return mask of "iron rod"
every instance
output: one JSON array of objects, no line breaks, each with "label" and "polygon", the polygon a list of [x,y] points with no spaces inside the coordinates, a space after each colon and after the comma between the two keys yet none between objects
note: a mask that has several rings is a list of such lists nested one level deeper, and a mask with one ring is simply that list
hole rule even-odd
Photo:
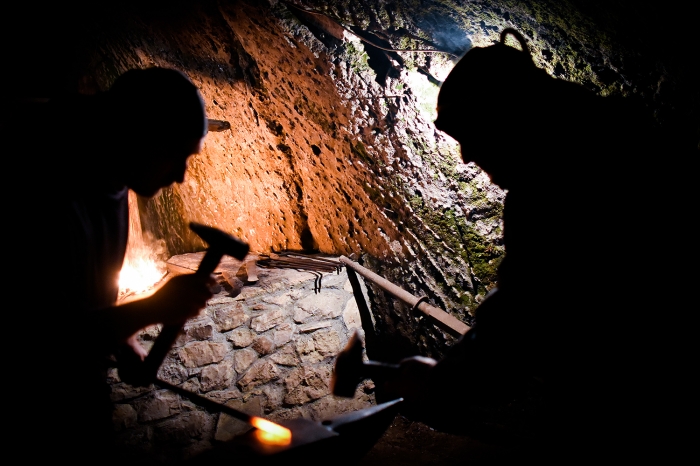
[{"label": "iron rod", "polygon": [[180,387],[169,383],[159,378],[157,378],[154,383],[157,385],[170,390],[193,401],[196,404],[211,411],[218,412],[222,412],[242,421],[251,424],[253,416],[226,405],[216,402],[198,394],[191,392]]},{"label": "iron rod", "polygon": [[339,261],[381,288],[381,289],[412,307],[416,308],[424,314],[432,319],[434,323],[455,337],[459,337],[466,333],[470,328],[468,325],[444,311],[423,301],[384,278],[371,271],[351,260],[345,256],[341,256]]}]

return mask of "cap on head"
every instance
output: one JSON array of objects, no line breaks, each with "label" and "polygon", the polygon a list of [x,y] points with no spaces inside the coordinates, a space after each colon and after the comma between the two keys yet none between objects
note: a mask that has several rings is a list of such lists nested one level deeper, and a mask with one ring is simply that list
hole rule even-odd
[{"label": "cap on head", "polygon": [[107,93],[109,99],[111,116],[115,129],[123,133],[124,137],[146,138],[155,134],[178,140],[198,140],[206,135],[208,127],[204,102],[198,89],[182,72],[173,69],[157,67],[143,69],[132,69],[118,77]]},{"label": "cap on head", "polygon": [[[512,28],[502,30],[499,43],[486,47],[475,47],[468,51],[454,67],[441,86],[437,103],[439,109],[456,104],[486,105],[498,107],[527,92],[543,71],[535,66],[523,36]],[[512,35],[519,43],[522,50],[506,45],[505,40],[508,35]]]}]

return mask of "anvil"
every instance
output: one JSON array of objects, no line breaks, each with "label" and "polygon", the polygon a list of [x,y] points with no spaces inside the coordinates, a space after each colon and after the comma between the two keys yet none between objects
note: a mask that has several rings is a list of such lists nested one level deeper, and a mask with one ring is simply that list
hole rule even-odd
[{"label": "anvil", "polygon": [[396,415],[403,399],[400,398],[364,409],[340,415],[325,421],[316,421],[302,418],[274,421],[292,431],[292,441],[287,445],[270,445],[260,440],[256,428],[194,457],[186,463],[192,465],[210,465],[217,461],[234,461],[238,464],[243,462],[257,466],[265,465],[296,464],[296,460],[302,461],[306,466],[328,464],[347,466],[359,464],[361,460],[388,428]]}]

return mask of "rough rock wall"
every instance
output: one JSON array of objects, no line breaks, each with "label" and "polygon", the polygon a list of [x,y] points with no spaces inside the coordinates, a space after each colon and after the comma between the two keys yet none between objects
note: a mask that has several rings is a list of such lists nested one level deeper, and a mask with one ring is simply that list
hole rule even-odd
[{"label": "rough rock wall", "polygon": [[[361,42],[354,37],[341,40],[334,52],[319,42],[289,10],[274,10],[258,2],[214,2],[176,8],[165,16],[153,10],[120,10],[93,29],[82,79],[83,92],[105,89],[120,73],[132,67],[167,66],[183,70],[203,92],[209,118],[231,121],[232,130],[208,134],[202,153],[192,159],[184,184],[165,189],[153,200],[140,199],[141,225],[157,237],[166,240],[169,255],[200,249],[206,246],[186,228],[189,220],[215,225],[244,239],[256,253],[284,249],[318,250],[325,253],[366,255],[379,268],[406,268],[405,276],[391,277],[425,289],[442,304],[467,319],[468,308],[460,305],[473,302],[468,262],[458,254],[442,255],[443,249],[431,251],[432,245],[445,242],[414,211],[425,208],[438,217],[445,212],[464,219],[469,202],[456,201],[460,179],[447,180],[437,166],[455,167],[457,156],[456,145],[438,135],[418,109],[420,103],[399,72],[382,87],[369,65]],[[494,204],[491,225],[482,228],[496,240],[497,209],[500,193],[474,168],[459,171],[463,184],[476,179],[474,193],[461,194],[464,199]],[[454,277],[465,286],[442,290],[438,282],[446,283]],[[455,228],[456,238],[449,243],[459,245],[459,232]],[[452,184],[453,192],[443,189]]]},{"label": "rough rock wall", "polygon": [[[361,327],[361,318],[345,268],[338,273],[324,273],[321,289],[317,290],[315,274],[292,269],[258,269],[258,281],[248,282],[244,264],[228,257],[217,269],[216,273],[244,279],[235,281],[235,288],[220,280],[223,289],[208,302],[201,316],[188,322],[157,373],[160,379],[196,394],[251,415],[261,416],[274,421],[303,418],[321,422],[341,414],[369,407],[375,404],[374,384],[369,380],[357,385],[354,398],[336,397],[330,393],[331,376],[336,355],[344,348],[353,332]],[[118,433],[116,454],[126,463],[147,464],[173,464],[228,441],[250,430],[251,426],[227,414],[204,408],[191,400],[158,385],[135,387],[123,382],[115,368],[109,372],[114,426]],[[202,258],[203,252],[174,256],[168,263],[172,270],[196,268]],[[149,349],[160,330],[155,326],[139,333],[139,340]]]},{"label": "rough rock wall", "polygon": [[[682,125],[696,144],[700,135],[698,125],[700,97],[697,87],[698,70],[693,45],[695,41],[693,28],[683,27],[683,2],[673,0],[664,2],[624,0],[441,0],[337,1],[295,0],[293,3],[330,16],[353,30],[358,29],[383,38],[385,43],[395,49],[435,48],[460,55],[472,46],[485,46],[495,41],[503,28],[514,27],[525,36],[537,63],[555,77],[578,82],[601,95],[621,94],[638,96],[655,109],[659,120]],[[431,55],[400,53],[406,62],[429,69]]]},{"label": "rough rock wall", "polygon": [[[658,61],[641,60],[629,38],[613,28],[614,20],[598,23],[600,4],[577,8],[580,2],[484,1],[335,1],[261,2],[238,0],[172,4],[121,8],[107,6],[84,35],[82,90],[103,90],[122,72],[131,67],[170,66],[184,71],[202,91],[210,118],[230,121],[232,130],[209,133],[202,153],[192,159],[185,183],[164,190],[156,199],[140,201],[142,226],[167,243],[169,255],[201,249],[205,245],[186,228],[190,220],[215,225],[248,241],[255,252],[284,249],[318,250],[330,254],[355,254],[367,266],[417,295],[427,295],[432,303],[468,322],[481,297],[493,284],[495,269],[502,255],[500,214],[504,195],[476,166],[459,164],[458,147],[430,124],[438,85],[457,57],[473,46],[489,45],[503,27],[513,26],[525,33],[536,61],[553,75],[577,81],[602,94],[631,93],[656,103],[661,118],[680,85]],[[437,355],[453,340],[370,287],[379,331],[396,337],[424,354]],[[464,118],[479,118],[478,108]],[[433,50],[427,53],[386,50]]]}]

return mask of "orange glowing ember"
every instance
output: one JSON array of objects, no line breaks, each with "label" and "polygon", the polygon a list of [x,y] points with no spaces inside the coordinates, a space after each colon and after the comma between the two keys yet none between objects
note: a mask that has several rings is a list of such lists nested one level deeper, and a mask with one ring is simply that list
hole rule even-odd
[{"label": "orange glowing ember", "polygon": [[282,426],[262,418],[251,416],[250,424],[258,429],[255,433],[257,439],[262,443],[270,445],[288,445],[291,443],[292,435],[290,430]]}]

